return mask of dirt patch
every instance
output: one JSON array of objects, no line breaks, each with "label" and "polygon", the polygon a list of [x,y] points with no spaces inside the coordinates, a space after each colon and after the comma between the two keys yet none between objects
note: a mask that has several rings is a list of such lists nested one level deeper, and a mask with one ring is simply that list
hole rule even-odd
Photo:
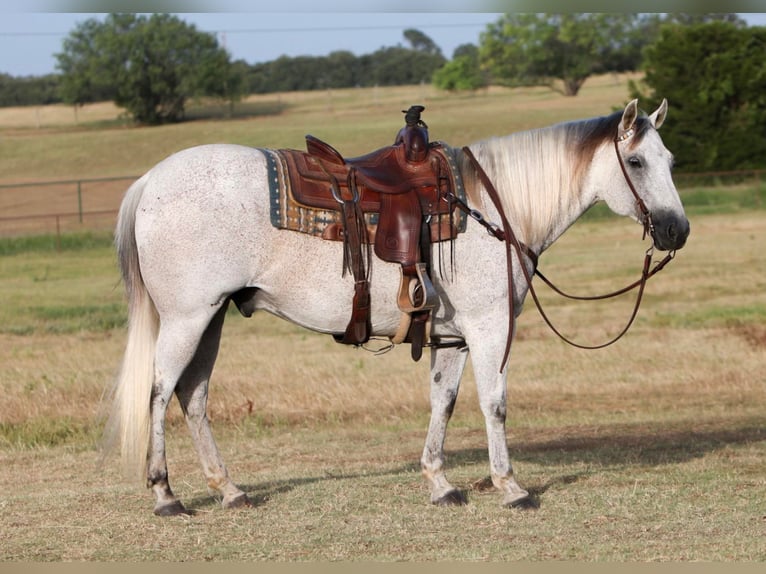
[{"label": "dirt patch", "polygon": [[753,324],[746,325],[737,325],[731,329],[734,334],[743,339],[754,349],[762,349],[766,348],[766,326]]}]

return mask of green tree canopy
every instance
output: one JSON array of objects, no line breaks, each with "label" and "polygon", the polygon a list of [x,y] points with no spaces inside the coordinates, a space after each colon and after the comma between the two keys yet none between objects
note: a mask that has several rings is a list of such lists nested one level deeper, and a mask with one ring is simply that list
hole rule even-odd
[{"label": "green tree canopy", "polygon": [[430,81],[434,71],[440,68],[446,61],[438,47],[428,36],[414,29],[408,29],[403,34],[411,47],[398,46],[381,48],[372,53],[359,56],[347,51],[337,51],[325,56],[300,56],[296,57],[282,56],[273,61],[256,64],[248,72],[248,90],[253,93],[262,93],[293,90],[308,90],[362,86],[416,84]]},{"label": "green tree canopy", "polygon": [[93,18],[79,25],[64,42],[63,52],[57,55],[57,67],[61,72],[61,92],[63,100],[74,105],[108,98],[128,111],[137,122],[152,124],[177,121],[183,118],[186,104],[190,98],[201,96],[214,96],[236,99],[241,84],[233,74],[227,52],[218,46],[215,36],[197,31],[195,27],[167,14],[154,14],[148,17],[134,14],[111,14],[102,22]]},{"label": "green tree canopy", "polygon": [[[580,13],[550,14],[515,13],[504,15],[498,22],[489,25],[481,37],[480,48],[481,63],[491,72],[493,83],[509,85],[546,85],[569,96],[575,96],[588,76],[607,71],[621,71],[637,68],[640,62],[642,18],[635,14]],[[563,87],[559,87],[555,81],[560,81]]]},{"label": "green tree canopy", "polygon": [[457,47],[453,54],[453,58],[433,74],[433,82],[436,87],[449,91],[461,91],[465,90],[474,91],[488,85],[487,74],[482,71],[479,60],[479,51],[477,46],[470,44],[464,44]]},{"label": "green tree canopy", "polygon": [[429,36],[419,30],[410,28],[403,31],[404,38],[408,41],[412,49],[423,53],[441,57],[442,55],[441,49],[438,46]]},{"label": "green tree canopy", "polygon": [[60,102],[58,94],[58,76],[53,74],[36,77],[13,77],[7,74],[0,73],[0,107],[11,106],[46,105]]},{"label": "green tree canopy", "polygon": [[745,28],[735,22],[716,21],[692,26],[666,25],[661,28],[659,39],[645,50],[645,77],[643,83],[631,85],[632,96],[641,98],[642,104],[650,109],[665,96],[672,106],[663,131],[664,142],[675,154],[677,167],[682,171],[757,168],[766,166],[766,70],[764,63],[766,52],[766,27]]}]

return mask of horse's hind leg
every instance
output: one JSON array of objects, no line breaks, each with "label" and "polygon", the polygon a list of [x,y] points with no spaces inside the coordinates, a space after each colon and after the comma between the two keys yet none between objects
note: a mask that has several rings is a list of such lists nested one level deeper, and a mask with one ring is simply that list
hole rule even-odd
[{"label": "horse's hind leg", "polygon": [[426,441],[421,460],[422,471],[431,488],[431,503],[439,505],[461,505],[467,502],[463,494],[448,482],[444,470],[444,444],[446,436],[447,425],[452,415],[457,397],[460,381],[468,353],[468,348],[433,348],[431,354],[431,389],[430,393],[431,415]]},{"label": "horse's hind leg", "polygon": [[210,491],[220,493],[223,497],[222,504],[224,508],[229,508],[252,505],[247,495],[231,481],[212,434],[206,411],[209,381],[218,352],[227,305],[224,305],[212,319],[201,340],[194,358],[185,371],[176,388],[176,393],[185,416]]},{"label": "horse's hind leg", "polygon": [[[155,381],[152,389],[151,402],[151,430],[147,461],[147,486],[152,489],[155,499],[154,513],[163,516],[182,514],[187,513],[186,509],[173,493],[168,478],[165,444],[165,421],[168,404],[184,372],[193,360],[200,342],[210,323],[213,316],[206,312],[192,317],[182,318],[161,317],[161,324],[158,336],[155,357]],[[214,313],[219,310],[210,310]]]}]

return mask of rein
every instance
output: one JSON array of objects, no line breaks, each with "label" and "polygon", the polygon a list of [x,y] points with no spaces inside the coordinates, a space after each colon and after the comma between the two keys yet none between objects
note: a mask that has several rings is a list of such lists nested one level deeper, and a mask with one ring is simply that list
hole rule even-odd
[{"label": "rein", "polygon": [[[664,268],[675,255],[675,251],[671,251],[665,258],[650,269],[654,249],[653,245],[646,251],[641,276],[638,280],[626,287],[605,295],[591,296],[576,296],[565,293],[550,282],[537,268],[537,255],[518,241],[507,219],[498,194],[490,179],[468,146],[461,148],[470,160],[498,213],[502,224],[502,231],[497,226],[485,221],[482,215],[458,200],[458,206],[486,228],[489,233],[506,244],[509,302],[509,324],[505,351],[501,364],[501,371],[509,356],[515,321],[513,295],[512,249],[515,250],[520,262],[523,254],[530,258],[534,267],[533,275],[537,275],[555,292],[564,297],[575,300],[604,300],[626,293],[639,287],[633,311],[625,327],[614,337],[605,343],[597,345],[585,345],[577,343],[564,336],[553,324],[544,311],[532,283],[532,278],[525,265],[521,265],[522,272],[528,284],[529,291],[542,318],[553,332],[566,343],[577,348],[589,350],[601,349],[613,344],[625,335],[633,323],[637,315],[648,279]],[[650,212],[633,185],[618,149],[618,143],[631,134],[614,140],[615,151],[625,180],[636,200],[636,204],[643,217],[643,240],[648,233],[653,238],[654,230]],[[450,202],[458,199],[451,196]]]}]

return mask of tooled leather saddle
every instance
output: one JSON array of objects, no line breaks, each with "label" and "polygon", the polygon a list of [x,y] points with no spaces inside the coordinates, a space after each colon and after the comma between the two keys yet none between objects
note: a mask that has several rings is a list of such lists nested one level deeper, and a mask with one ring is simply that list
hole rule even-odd
[{"label": "tooled leather saddle", "polygon": [[334,336],[338,342],[359,345],[368,341],[371,333],[369,283],[369,260],[371,246],[380,260],[400,264],[401,278],[397,302],[403,316],[398,330],[392,339],[392,343],[411,342],[413,359],[417,361],[429,340],[430,316],[438,298],[430,278],[432,243],[454,239],[459,231],[454,216],[455,204],[447,198],[462,190],[452,150],[437,142],[428,142],[428,128],[421,118],[422,106],[411,106],[405,113],[405,125],[397,134],[394,144],[356,158],[345,158],[332,146],[310,135],[306,136],[307,151],[278,150],[285,164],[291,196],[299,205],[341,213],[340,222],[328,225],[320,232],[323,239],[344,242],[344,273],[350,269],[355,281],[352,315],[345,332]]}]

